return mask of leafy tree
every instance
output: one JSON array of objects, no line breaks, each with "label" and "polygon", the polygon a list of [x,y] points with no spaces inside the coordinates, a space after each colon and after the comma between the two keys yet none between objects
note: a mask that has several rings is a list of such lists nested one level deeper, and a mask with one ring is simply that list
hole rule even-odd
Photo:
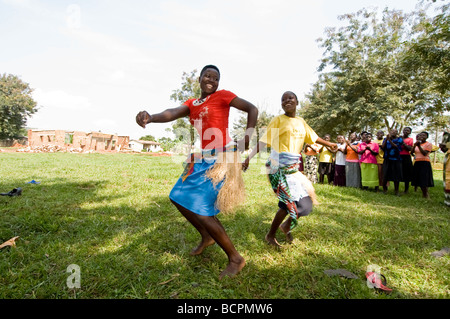
[{"label": "leafy tree", "polygon": [[418,36],[412,39],[409,49],[406,53],[403,63],[411,69],[415,74],[427,74],[427,85],[424,90],[431,96],[431,103],[432,107],[425,110],[424,119],[432,122],[437,127],[442,128],[444,124],[436,118],[442,117],[444,112],[449,110],[450,72],[450,9],[450,4],[446,4],[437,9],[440,13],[431,18],[427,16],[423,13],[419,15],[419,21],[415,26]]},{"label": "leafy tree", "polygon": [[[189,73],[183,72],[182,79],[182,85],[181,89],[174,90],[170,98],[176,102],[184,102],[189,99],[201,97],[201,90],[200,85],[198,81],[199,75],[197,75],[197,71],[196,69]],[[172,127],[173,132],[178,140],[182,141],[186,139],[185,133],[189,131],[189,140],[192,147],[198,137],[198,135],[194,128],[189,122],[189,117],[185,117],[176,120]]]},{"label": "leafy tree", "polygon": [[25,127],[28,117],[35,113],[37,110],[37,104],[33,99],[31,95],[33,91],[30,87],[29,84],[24,82],[17,76],[9,74],[4,74],[0,76],[0,139],[11,139],[19,137]]},{"label": "leafy tree", "polygon": [[417,38],[413,39],[410,52],[411,56],[405,61],[408,63],[415,63],[411,65],[417,70],[422,67],[427,67],[432,71],[431,74],[433,76],[432,87],[438,93],[447,97],[450,89],[450,3],[447,3],[438,8],[439,13],[431,19],[424,14],[420,14],[420,20],[416,27],[417,31],[421,33]]},{"label": "leafy tree", "polygon": [[418,39],[421,34],[417,24],[418,18],[424,19],[424,9],[409,14],[385,8],[379,18],[377,12],[363,9],[354,14],[348,14],[338,17],[348,23],[339,29],[331,28],[325,29],[326,37],[318,40],[325,53],[319,67],[319,79],[314,85],[307,97],[309,101],[301,110],[301,115],[321,134],[335,134],[381,127],[401,129],[405,125],[411,126],[422,122],[437,111],[446,111],[449,105],[436,98],[436,94],[428,89],[432,80],[431,71],[421,67],[420,72],[409,63],[412,39]]},{"label": "leafy tree", "polygon": [[144,137],[143,135],[140,139],[140,140],[147,141],[156,141],[155,137],[151,135],[145,135]]},{"label": "leafy tree", "polygon": [[176,143],[175,142],[175,141],[168,137],[163,137],[158,139],[158,143],[160,143],[162,148],[164,151],[168,151],[173,149]]},{"label": "leafy tree", "polygon": [[183,102],[189,99],[196,98],[200,98],[201,94],[201,90],[200,85],[198,81],[199,76],[196,69],[195,69],[189,73],[183,71],[182,80],[182,85],[181,89],[174,90],[170,98],[177,102]]}]

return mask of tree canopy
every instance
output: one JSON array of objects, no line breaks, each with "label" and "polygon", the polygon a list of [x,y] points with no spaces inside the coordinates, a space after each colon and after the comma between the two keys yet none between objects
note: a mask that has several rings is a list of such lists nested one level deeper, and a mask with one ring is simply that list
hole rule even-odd
[{"label": "tree canopy", "polygon": [[32,90],[28,83],[23,82],[19,77],[11,74],[4,74],[0,76],[0,139],[11,139],[19,137],[27,122],[27,118],[37,111],[37,104],[32,97]]},{"label": "tree canopy", "polygon": [[448,74],[449,70],[448,51],[449,32],[448,5],[444,5],[439,16],[431,18],[426,15],[426,6],[411,13],[405,13],[401,11],[385,9],[380,14],[375,10],[363,9],[353,14],[348,14],[338,17],[347,23],[342,28],[326,28],[324,38],[317,39],[324,51],[323,57],[318,68],[319,78],[307,95],[307,100],[300,113],[319,134],[341,134],[353,131],[369,130],[383,127],[400,129],[404,126],[420,125],[450,110],[448,95]]},{"label": "tree canopy", "polygon": [[[184,102],[189,99],[200,98],[201,94],[201,90],[200,85],[198,81],[199,75],[197,75],[197,71],[196,69],[188,73],[183,71],[182,80],[182,85],[180,89],[174,90],[170,98],[177,102]],[[184,141],[188,140],[192,146],[195,142],[198,137],[198,133],[194,129],[194,128],[189,122],[189,118],[185,117],[176,120],[172,126],[172,130],[177,140]],[[186,136],[186,132],[189,132],[189,137]]]},{"label": "tree canopy", "polygon": [[156,141],[155,137],[152,135],[146,135],[141,137],[140,136],[139,140],[148,141]]},{"label": "tree canopy", "polygon": [[[345,24],[341,27],[332,27],[325,29],[324,36],[317,41],[324,52],[318,67],[318,80],[300,103],[299,113],[319,135],[329,134],[334,135],[353,132],[374,131],[383,128],[388,131],[392,128],[400,130],[405,126],[420,126],[441,129],[448,125],[450,74],[450,27],[449,4],[442,5],[442,1],[429,0],[418,5],[415,11],[408,13],[387,8],[381,11],[364,8],[355,13],[346,14],[339,17]],[[181,89],[173,91],[171,99],[177,101],[184,101],[190,98],[198,98],[201,92],[198,81],[197,69],[189,73],[183,72]],[[186,119],[180,119],[172,125],[173,131],[180,128],[184,133],[188,128],[191,133],[191,144],[193,144],[195,132]],[[230,134],[237,140],[245,127],[245,118],[239,118]],[[257,128],[257,136],[260,129],[264,128],[273,116],[260,110]],[[434,12],[434,16],[430,16],[428,12]],[[178,139],[185,139],[177,134]]]}]

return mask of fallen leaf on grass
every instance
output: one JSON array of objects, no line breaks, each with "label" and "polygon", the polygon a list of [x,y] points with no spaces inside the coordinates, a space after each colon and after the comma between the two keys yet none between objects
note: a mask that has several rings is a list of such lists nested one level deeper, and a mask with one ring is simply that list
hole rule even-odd
[{"label": "fallen leaf on grass", "polygon": [[15,240],[20,237],[18,236],[12,238],[0,245],[0,249],[1,249],[8,246],[13,247],[17,246],[16,245]]},{"label": "fallen leaf on grass", "polygon": [[181,275],[177,273],[173,275],[172,274],[172,278],[166,281],[159,283],[159,285],[163,285],[168,283],[172,281],[177,277]]}]

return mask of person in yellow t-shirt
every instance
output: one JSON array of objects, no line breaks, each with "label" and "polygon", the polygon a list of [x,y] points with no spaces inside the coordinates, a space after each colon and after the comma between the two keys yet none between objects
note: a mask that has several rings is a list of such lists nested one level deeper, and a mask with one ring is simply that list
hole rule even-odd
[{"label": "person in yellow t-shirt", "polygon": [[[312,211],[315,195],[312,184],[298,169],[300,158],[300,153],[305,143],[311,144],[316,143],[329,147],[333,150],[337,150],[337,144],[321,139],[306,122],[303,118],[296,116],[296,108],[298,104],[297,96],[292,91],[287,91],[282,95],[281,104],[285,113],[272,119],[267,128],[266,133],[262,136],[257,145],[243,163],[244,171],[248,169],[250,161],[258,152],[267,146],[271,147],[270,157],[266,165],[271,186],[277,196],[279,209],[274,218],[270,229],[265,238],[270,245],[281,247],[275,237],[278,228],[284,233],[288,242],[292,241],[291,231],[298,223],[297,218],[308,215]],[[283,220],[289,215],[288,219],[282,224]]]},{"label": "person in yellow t-shirt", "polygon": [[[334,176],[334,152],[329,148],[323,145],[319,151],[320,152],[319,159],[319,166],[318,170],[319,176],[319,183],[322,184],[324,183],[324,176],[326,175],[328,180],[328,184],[333,184]],[[331,136],[328,134],[326,134],[323,139],[328,142],[331,140]]]},{"label": "person in yellow t-shirt", "polygon": [[383,186],[383,175],[382,170],[384,159],[384,151],[381,147],[383,142],[384,133],[382,130],[378,130],[376,134],[376,139],[373,141],[379,145],[379,152],[377,156],[376,155],[378,170],[379,182],[379,186]]}]

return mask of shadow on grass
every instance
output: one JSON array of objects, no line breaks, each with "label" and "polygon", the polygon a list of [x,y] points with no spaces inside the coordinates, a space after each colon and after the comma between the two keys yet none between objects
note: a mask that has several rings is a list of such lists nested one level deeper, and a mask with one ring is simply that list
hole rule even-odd
[{"label": "shadow on grass", "polygon": [[[3,258],[0,261],[1,268],[9,271],[9,276],[2,276],[1,283],[7,289],[2,289],[1,296],[8,298],[53,298],[67,295],[66,277],[65,270],[71,264],[84,263],[91,258],[96,246],[116,235],[121,228],[116,228],[112,221],[121,217],[116,213],[111,214],[106,203],[124,195],[99,195],[99,191],[107,185],[105,181],[92,181],[74,182],[63,178],[48,179],[38,185],[24,184],[23,180],[12,180],[0,183],[0,190],[8,190],[12,187],[22,187],[23,191],[21,196],[14,197],[0,196],[0,212],[2,221],[0,225],[0,241],[2,242],[19,235],[16,247],[1,250],[0,254]],[[94,267],[107,269],[104,264]],[[90,206],[98,206],[98,208],[85,208]]]},{"label": "shadow on grass", "polygon": [[[259,274],[261,284],[268,282],[273,293],[284,293],[287,298],[372,298],[385,298],[367,287],[365,272],[376,267],[389,278],[389,286],[395,288],[393,294],[387,298],[445,298],[448,285],[445,274],[445,261],[440,261],[429,254],[434,251],[439,250],[448,244],[449,211],[441,201],[442,191],[437,188],[431,190],[432,200],[423,199],[413,191],[406,195],[399,197],[389,194],[376,193],[372,191],[316,185],[320,203],[309,216],[301,218],[297,229],[291,231],[295,239],[292,245],[285,243],[283,234],[279,230],[277,237],[284,247],[280,250],[272,250],[265,263],[254,264],[254,272]],[[361,280],[344,279],[337,277],[331,278],[324,274],[325,269],[346,269],[356,274]],[[270,212],[266,217],[269,225],[276,211],[276,198],[271,205],[263,205],[258,209],[262,212]],[[271,280],[277,273],[291,280],[280,283]],[[429,277],[435,278],[433,284],[429,284]],[[258,237],[262,239],[265,233],[261,232]],[[427,271],[422,271],[421,267],[426,267]],[[440,287],[436,293],[436,286]]]},{"label": "shadow on grass", "polygon": [[[267,200],[249,198],[251,204],[244,205],[233,215],[219,217],[236,247],[247,258],[247,265],[237,278],[220,282],[216,279],[227,262],[226,256],[217,245],[208,248],[202,256],[192,257],[188,252],[199,242],[199,235],[170,202],[167,191],[151,195],[145,194],[138,198],[145,204],[139,205],[127,198],[132,190],[103,192],[110,186],[106,180],[89,180],[77,182],[57,177],[39,185],[25,184],[19,180],[0,183],[0,190],[6,192],[15,187],[23,187],[23,194],[19,197],[0,197],[0,211],[2,218],[0,229],[0,241],[20,235],[17,247],[0,251],[0,265],[7,275],[0,279],[1,287],[0,297],[9,298],[275,298],[378,298],[366,285],[364,274],[368,265],[377,264],[397,288],[393,298],[414,298],[410,285],[417,285],[421,295],[431,298],[438,297],[422,283],[424,279],[418,274],[411,283],[409,269],[418,264],[428,269],[428,276],[439,277],[442,272],[435,272],[429,252],[441,249],[448,239],[448,234],[443,236],[442,231],[448,230],[448,215],[441,211],[438,200],[420,202],[413,193],[397,199],[393,196],[327,186],[317,186],[321,202],[310,215],[301,219],[299,227],[292,232],[295,238],[293,245],[284,244],[285,248],[278,252],[265,244],[264,239],[277,209],[275,196]],[[69,289],[67,285],[67,267],[72,264],[80,265],[82,289]],[[345,268],[357,274],[362,280],[350,280],[326,276],[322,271],[334,268]],[[435,279],[438,284],[445,285],[445,280]],[[402,284],[408,285],[407,289],[402,289]],[[439,194],[433,190],[432,196]]]},{"label": "shadow on grass", "polygon": [[[0,250],[0,267],[10,275],[0,278],[1,291],[0,297],[13,298],[174,298],[190,289],[198,290],[199,281],[217,282],[217,276],[226,265],[226,255],[217,247],[211,247],[208,253],[197,258],[189,255],[191,248],[197,245],[200,237],[195,230],[176,209],[167,196],[143,196],[139,199],[145,202],[144,208],[127,200],[129,190],[111,195],[102,195],[110,185],[107,181],[91,181],[75,182],[61,178],[49,179],[39,185],[25,184],[20,180],[0,184],[0,189],[22,186],[23,190],[21,197],[0,197],[0,213],[2,217],[0,228],[0,243],[18,235],[17,247]],[[67,267],[74,264],[81,268],[81,290],[69,289],[67,285]],[[214,290],[209,290],[198,295],[205,296],[218,297]],[[178,284],[175,292],[172,284]],[[202,280],[198,275],[206,275]]]}]

